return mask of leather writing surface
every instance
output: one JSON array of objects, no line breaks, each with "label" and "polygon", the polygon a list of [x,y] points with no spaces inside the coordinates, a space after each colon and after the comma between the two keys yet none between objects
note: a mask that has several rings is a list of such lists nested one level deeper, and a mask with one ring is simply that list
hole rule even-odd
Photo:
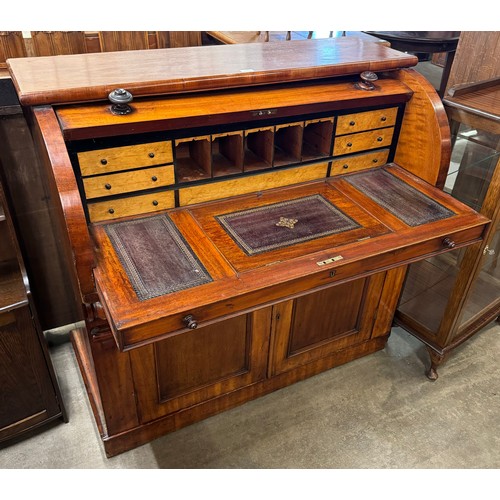
[{"label": "leather writing surface", "polygon": [[408,225],[413,227],[448,218],[456,214],[453,212],[385,170],[372,170],[351,176],[345,179],[355,187]]},{"label": "leather writing surface", "polygon": [[105,229],[139,299],[144,300],[200,285],[212,281],[211,277],[190,248],[170,218],[165,215],[151,217],[128,221],[108,224]]},{"label": "leather writing surface", "polygon": [[346,231],[360,227],[361,226],[320,195],[309,196],[218,216],[216,218],[229,234],[244,251],[248,255],[252,255]]}]

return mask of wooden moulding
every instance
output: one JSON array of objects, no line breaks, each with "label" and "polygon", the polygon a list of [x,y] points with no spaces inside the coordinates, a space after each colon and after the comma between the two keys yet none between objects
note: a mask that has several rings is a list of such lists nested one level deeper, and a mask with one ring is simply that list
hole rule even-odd
[{"label": "wooden moulding", "polygon": [[116,88],[126,88],[136,96],[143,96],[284,82],[301,81],[357,74],[363,71],[385,71],[414,66],[418,58],[374,43],[367,43],[358,39],[344,38],[338,39],[306,40],[280,44],[268,43],[178,48],[172,49],[144,50],[38,58],[10,59],[7,63],[22,105],[54,104],[98,100],[106,100],[109,93]]}]

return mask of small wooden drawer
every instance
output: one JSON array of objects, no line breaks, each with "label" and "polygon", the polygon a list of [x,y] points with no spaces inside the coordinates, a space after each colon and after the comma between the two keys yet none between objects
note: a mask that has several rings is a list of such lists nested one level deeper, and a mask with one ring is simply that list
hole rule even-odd
[{"label": "small wooden drawer", "polygon": [[383,166],[387,161],[389,153],[389,149],[385,149],[371,153],[367,153],[345,157],[341,159],[333,161],[331,164],[330,176],[333,176],[358,171],[378,166]]},{"label": "small wooden drawer", "polygon": [[394,130],[393,128],[388,128],[386,129],[382,129],[337,137],[335,138],[333,156],[337,156],[356,152],[389,146],[391,143]]},{"label": "small wooden drawer", "polygon": [[158,167],[100,176],[90,177],[83,179],[84,188],[87,199],[110,196],[118,194],[166,186],[173,184],[175,180],[173,164],[169,166]]},{"label": "small wooden drawer", "polygon": [[161,142],[149,143],[83,152],[78,153],[78,159],[82,176],[86,176],[128,170],[136,168],[171,163],[173,162],[172,146],[170,141],[165,141]]},{"label": "small wooden drawer", "polygon": [[352,114],[341,116],[338,117],[336,131],[336,135],[341,135],[385,127],[395,126],[398,108],[389,108],[387,109],[377,110]]},{"label": "small wooden drawer", "polygon": [[129,216],[148,213],[175,207],[175,200],[174,191],[166,191],[143,195],[135,196],[88,204],[88,209],[90,222],[95,222],[114,219]]}]

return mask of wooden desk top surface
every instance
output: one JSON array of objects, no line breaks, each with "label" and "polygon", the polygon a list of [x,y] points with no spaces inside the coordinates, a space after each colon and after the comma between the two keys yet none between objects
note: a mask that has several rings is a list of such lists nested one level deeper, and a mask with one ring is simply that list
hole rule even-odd
[{"label": "wooden desk top surface", "polygon": [[356,74],[366,71],[387,71],[416,65],[417,57],[396,51],[377,43],[365,42],[357,38],[344,37],[333,39],[304,40],[281,43],[259,43],[102,53],[47,57],[9,59],[7,63],[22,105],[37,105],[107,100],[109,92],[117,88],[126,88],[135,96],[143,96],[247,86],[292,81],[300,81]]}]

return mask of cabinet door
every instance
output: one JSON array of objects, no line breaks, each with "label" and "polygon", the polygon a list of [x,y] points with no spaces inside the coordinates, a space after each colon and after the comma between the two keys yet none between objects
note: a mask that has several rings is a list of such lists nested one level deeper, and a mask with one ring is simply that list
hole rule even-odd
[{"label": "cabinet door", "polygon": [[266,378],[268,350],[271,321],[271,308],[269,307],[245,315],[241,315],[221,322],[174,336],[147,346],[130,351],[140,414],[142,423],[194,405]]},{"label": "cabinet door", "polygon": [[273,309],[273,330],[270,370],[270,376],[290,370],[307,363],[330,355],[347,347],[361,343],[370,338],[375,318],[375,314],[383,289],[385,272],[373,276],[342,284],[276,305]]},{"label": "cabinet door", "polygon": [[28,306],[0,314],[0,441],[12,437],[53,417],[59,415],[61,411],[58,403],[36,331],[33,323]]}]

